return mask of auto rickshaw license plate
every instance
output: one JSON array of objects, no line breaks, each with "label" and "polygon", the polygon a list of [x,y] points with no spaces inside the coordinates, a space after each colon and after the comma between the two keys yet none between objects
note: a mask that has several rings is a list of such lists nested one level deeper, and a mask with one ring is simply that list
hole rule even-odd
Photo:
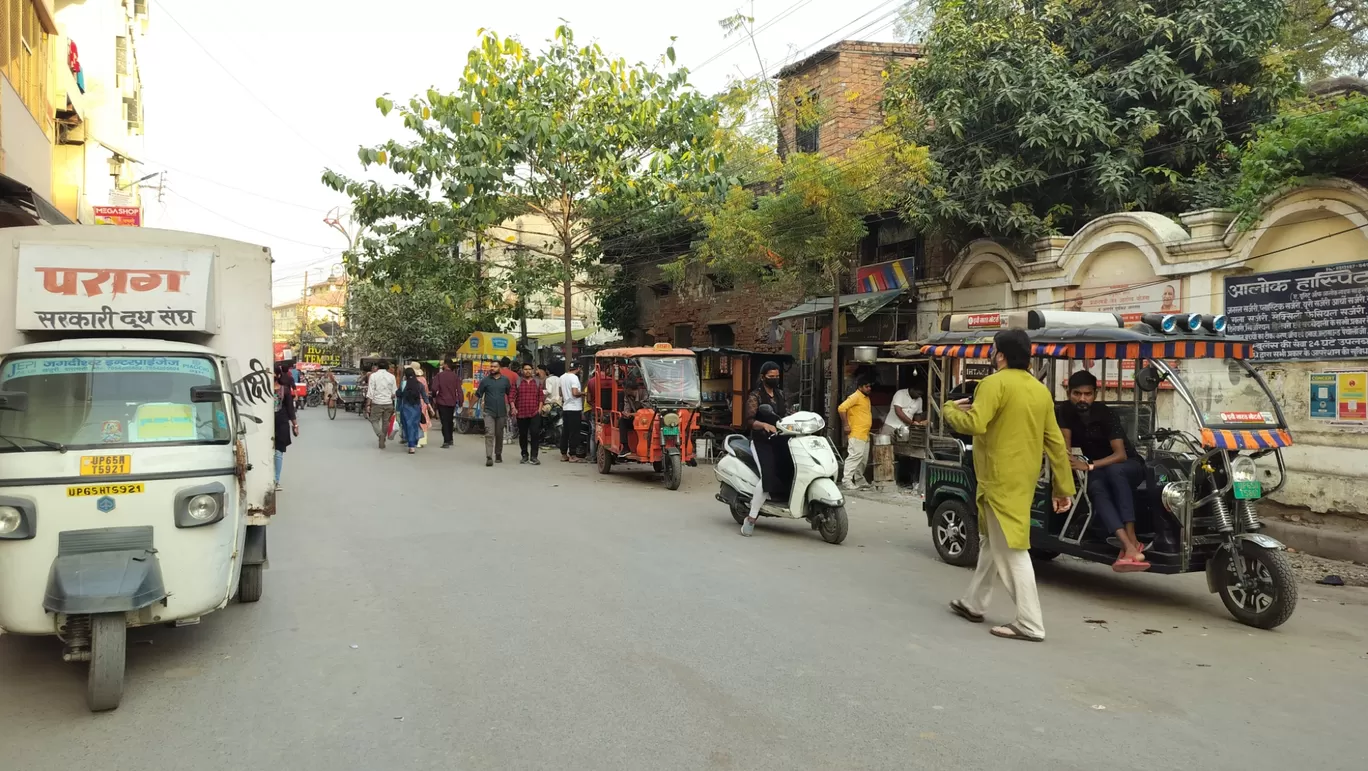
[{"label": "auto rickshaw license plate", "polygon": [[139,494],[145,492],[145,487],[143,483],[128,483],[126,484],[115,484],[72,486],[67,488],[67,497],[82,497],[129,494]]},{"label": "auto rickshaw license plate", "polygon": [[673,427],[667,426],[662,426],[662,436],[679,436],[679,429],[677,426]]},{"label": "auto rickshaw license plate", "polygon": [[104,476],[121,475],[131,473],[131,455],[101,455],[99,456],[82,456],[80,470],[80,476]]},{"label": "auto rickshaw license plate", "polygon": [[1234,497],[1238,500],[1255,500],[1261,498],[1262,492],[1261,482],[1256,481],[1236,481],[1233,487]]}]

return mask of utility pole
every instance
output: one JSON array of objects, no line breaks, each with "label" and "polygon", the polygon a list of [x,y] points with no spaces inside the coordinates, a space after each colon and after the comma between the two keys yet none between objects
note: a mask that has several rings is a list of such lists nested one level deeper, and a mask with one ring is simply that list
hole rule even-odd
[{"label": "utility pole", "polygon": [[301,295],[301,300],[299,308],[297,312],[297,326],[298,348],[296,352],[296,361],[301,361],[303,353],[304,337],[308,319],[308,292],[309,286],[308,273],[307,269],[304,274],[304,283]]}]

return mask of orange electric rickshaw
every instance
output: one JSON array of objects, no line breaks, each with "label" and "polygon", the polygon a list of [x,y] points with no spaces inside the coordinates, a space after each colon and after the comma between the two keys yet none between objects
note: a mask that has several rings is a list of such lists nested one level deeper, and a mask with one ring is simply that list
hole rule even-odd
[{"label": "orange electric rickshaw", "polygon": [[662,343],[652,347],[607,349],[595,354],[594,370],[585,389],[593,407],[594,433],[597,448],[596,460],[600,473],[608,474],[614,464],[627,462],[649,464],[663,476],[666,488],[674,491],[681,485],[683,465],[694,465],[694,435],[698,426],[698,413],[701,397],[695,353]]}]

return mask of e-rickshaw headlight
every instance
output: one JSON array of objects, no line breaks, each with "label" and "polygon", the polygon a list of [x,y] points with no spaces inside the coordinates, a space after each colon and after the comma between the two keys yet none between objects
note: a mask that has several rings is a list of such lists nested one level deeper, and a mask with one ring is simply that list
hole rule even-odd
[{"label": "e-rickshaw headlight", "polygon": [[681,420],[678,413],[666,413],[662,419],[662,423],[664,426],[673,428],[679,426]]},{"label": "e-rickshaw headlight", "polygon": [[1191,493],[1191,486],[1189,482],[1182,481],[1166,484],[1162,490],[1161,501],[1165,509],[1171,513],[1177,514],[1186,505]]},{"label": "e-rickshaw headlight", "polygon": [[18,508],[11,506],[0,506],[0,535],[8,535],[17,531],[23,521],[23,516]]},{"label": "e-rickshaw headlight", "polygon": [[194,497],[188,502],[186,512],[191,519],[200,522],[204,522],[215,518],[219,511],[219,503],[215,496],[207,494],[202,494]]},{"label": "e-rickshaw headlight", "polygon": [[1230,469],[1233,482],[1252,482],[1256,480],[1257,476],[1257,468],[1253,459],[1248,456],[1238,456],[1230,460]]}]

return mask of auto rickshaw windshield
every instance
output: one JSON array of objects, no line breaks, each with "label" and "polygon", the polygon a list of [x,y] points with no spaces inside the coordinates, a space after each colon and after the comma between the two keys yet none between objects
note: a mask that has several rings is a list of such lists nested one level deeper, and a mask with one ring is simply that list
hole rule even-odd
[{"label": "auto rickshaw windshield", "polygon": [[1261,429],[1282,427],[1274,398],[1247,363],[1233,359],[1195,358],[1165,361],[1164,365],[1185,388],[1204,428],[1248,428]]},{"label": "auto rickshaw windshield", "polygon": [[649,398],[687,404],[697,404],[701,398],[699,378],[695,359],[691,357],[643,357],[639,361]]}]

